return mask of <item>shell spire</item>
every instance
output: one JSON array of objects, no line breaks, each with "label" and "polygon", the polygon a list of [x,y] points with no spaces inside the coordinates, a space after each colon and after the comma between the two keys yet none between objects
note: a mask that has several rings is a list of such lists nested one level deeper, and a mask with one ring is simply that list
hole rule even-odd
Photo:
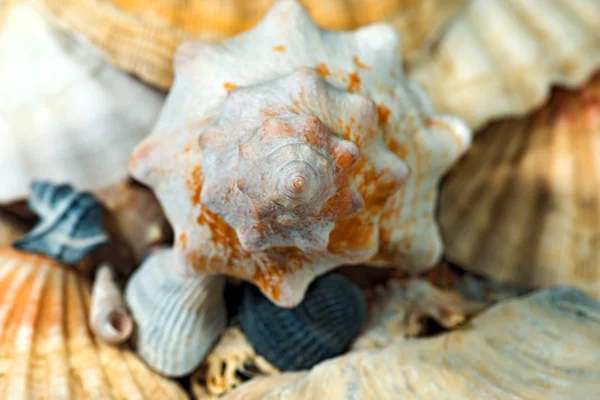
[{"label": "shell spire", "polygon": [[[293,99],[287,103],[288,109],[273,116],[268,107],[239,114],[234,111],[238,108],[249,110],[255,102],[269,101],[269,93],[276,88],[289,99],[299,98],[304,94],[306,103],[325,99],[326,106],[330,107],[326,83],[315,71],[302,67],[290,75],[262,86],[236,89],[230,92],[224,103],[220,118],[200,133],[200,148],[203,159],[208,161],[204,169],[204,184],[201,194],[201,201],[207,208],[233,227],[244,250],[251,252],[259,252],[275,247],[296,247],[304,251],[325,251],[335,222],[364,210],[364,200],[351,179],[353,170],[359,158],[359,149],[353,142],[338,137],[316,116],[294,109]],[[389,194],[400,187],[407,174],[407,169],[401,161],[390,157],[381,168],[389,170]],[[348,102],[353,111],[376,113],[374,103],[362,99]]]},{"label": "shell spire", "polygon": [[258,27],[220,43],[186,42],[179,47],[175,59],[176,79],[152,134],[135,149],[130,159],[130,174],[154,189],[175,232],[175,255],[179,272],[235,275],[255,283],[271,301],[284,308],[299,305],[311,280],[340,265],[372,262],[378,265],[393,265],[418,271],[433,265],[441,255],[442,243],[434,217],[438,179],[470,144],[470,131],[458,118],[436,115],[421,89],[403,78],[400,42],[391,25],[372,25],[349,33],[321,30],[297,1],[278,0]]}]

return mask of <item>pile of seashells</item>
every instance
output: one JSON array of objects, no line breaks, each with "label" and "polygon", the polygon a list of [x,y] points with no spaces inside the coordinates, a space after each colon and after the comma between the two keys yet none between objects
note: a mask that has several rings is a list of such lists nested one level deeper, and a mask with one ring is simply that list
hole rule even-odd
[{"label": "pile of seashells", "polygon": [[0,3],[0,302],[0,399],[474,399],[590,399],[600,397],[600,0],[183,0],[8,0]]}]

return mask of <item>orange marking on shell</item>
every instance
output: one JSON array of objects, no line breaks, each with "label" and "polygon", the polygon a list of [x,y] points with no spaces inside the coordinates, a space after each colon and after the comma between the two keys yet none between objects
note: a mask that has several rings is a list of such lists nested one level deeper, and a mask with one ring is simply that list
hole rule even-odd
[{"label": "orange marking on shell", "polygon": [[330,234],[329,238],[328,251],[334,254],[343,254],[349,250],[362,249],[369,247],[368,244],[373,242],[377,233],[374,225],[365,225],[358,215],[340,220]]},{"label": "orange marking on shell", "polygon": [[322,77],[325,78],[329,76],[330,74],[330,72],[326,65],[323,63],[319,63],[315,68],[316,72]]},{"label": "orange marking on shell", "polygon": [[389,138],[388,142],[387,140],[387,145],[390,151],[397,155],[400,159],[405,160],[408,154],[406,148],[398,141],[393,138]]},{"label": "orange marking on shell", "polygon": [[185,251],[187,248],[187,234],[185,233],[181,233],[178,238],[178,242],[180,243],[181,249]]},{"label": "orange marking on shell", "polygon": [[283,53],[287,52],[287,50],[285,46],[283,45],[278,45],[273,47],[273,51],[274,51],[278,52]]},{"label": "orange marking on shell", "polygon": [[370,70],[371,68],[371,67],[361,62],[358,56],[356,55],[354,56],[353,57],[353,61],[355,65],[359,68],[367,70]]},{"label": "orange marking on shell", "polygon": [[348,74],[349,82],[347,89],[350,92],[359,92],[361,88],[361,80],[357,72],[353,72]]},{"label": "orange marking on shell", "polygon": [[224,89],[228,91],[228,92],[233,89],[237,87],[237,84],[228,82],[225,82],[223,85]]},{"label": "orange marking on shell", "polygon": [[381,103],[377,105],[378,118],[378,122],[380,126],[381,126],[385,125],[388,121],[391,114],[391,111],[385,104]]}]

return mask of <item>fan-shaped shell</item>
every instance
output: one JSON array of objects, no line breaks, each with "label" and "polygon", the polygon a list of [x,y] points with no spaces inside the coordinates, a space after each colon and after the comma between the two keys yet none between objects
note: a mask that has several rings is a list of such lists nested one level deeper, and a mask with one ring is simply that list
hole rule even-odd
[{"label": "fan-shaped shell", "polygon": [[244,385],[225,396],[225,400],[280,399],[336,399],[358,398],[366,400],[392,400],[404,398],[425,399],[472,399],[487,398],[502,399],[555,400],[582,399],[600,393],[600,303],[574,288],[559,287],[540,292],[522,299],[515,299],[499,304],[473,320],[469,328],[428,339],[405,341],[400,340],[380,350],[354,352],[320,364],[309,372],[288,376],[284,374],[275,377],[261,378]]},{"label": "fan-shaped shell", "polygon": [[0,8],[0,86],[4,94],[0,103],[0,203],[6,203],[26,196],[32,179],[48,179],[59,183],[70,183],[81,189],[89,189],[107,186],[127,178],[127,159],[135,144],[146,135],[162,104],[163,96],[127,75],[112,68],[90,45],[74,35],[63,32],[52,26],[42,13],[28,2],[3,2]]},{"label": "fan-shaped shell", "polygon": [[[273,4],[275,0],[186,0],[182,1],[164,0],[139,1],[135,0],[43,0],[43,4],[62,24],[82,33],[98,46],[103,49],[116,65],[161,88],[168,88],[173,81],[172,59],[178,45],[185,40],[198,39],[214,41],[223,39],[251,28],[261,19]],[[330,29],[352,29],[377,21],[385,20],[391,23],[411,39],[405,50],[413,51],[444,26],[446,21],[465,0],[388,0],[375,2],[367,0],[301,0],[320,26]]]},{"label": "fan-shaped shell", "polygon": [[90,291],[89,285],[72,271],[53,260],[44,256],[30,254],[3,247],[0,252],[0,324],[2,361],[0,379],[0,398],[15,399],[88,399],[92,398],[111,399],[187,399],[186,395],[175,382],[171,382],[154,373],[130,351],[104,344],[93,337],[88,329],[87,316],[89,311]]},{"label": "fan-shaped shell", "polygon": [[545,102],[554,83],[573,87],[581,85],[600,64],[600,3],[596,0],[473,0],[465,7],[464,11],[453,20],[438,45],[431,50],[430,54],[408,68],[408,76],[422,84],[437,110],[459,115],[475,130],[494,118],[522,115]]},{"label": "fan-shaped shell", "polygon": [[203,275],[185,278],[177,274],[174,268],[174,257],[171,249],[164,249],[150,255],[131,277],[127,283],[125,294],[125,298],[136,324],[133,340],[137,353],[153,368],[166,376],[183,376],[193,371],[201,362],[226,326],[227,316],[223,297],[224,277],[215,275]]},{"label": "fan-shaped shell", "polygon": [[135,149],[130,160],[131,174],[154,189],[175,231],[177,260],[188,271],[230,274],[255,282],[271,300],[284,307],[299,304],[310,281],[338,265],[371,261],[380,265],[395,265],[417,272],[433,265],[441,255],[442,245],[433,215],[438,179],[470,143],[470,133],[459,119],[435,114],[422,91],[415,85],[402,79],[398,38],[391,27],[377,24],[348,34],[320,30],[296,1],[280,0],[257,28],[217,45],[198,42],[184,43],[178,50],[176,82],[153,133]]},{"label": "fan-shaped shell", "polygon": [[366,304],[360,289],[348,279],[342,276],[334,274],[321,277],[314,281],[308,289],[306,296],[300,305],[292,309],[277,307],[255,287],[251,285],[246,286],[239,316],[241,328],[258,354],[262,356],[280,370],[289,371],[307,369],[324,360],[338,356],[346,350],[358,333],[366,314]]},{"label": "fan-shaped shell", "polygon": [[600,158],[600,74],[596,76],[585,88],[577,92],[556,91],[548,105],[529,117],[494,123],[478,136],[471,151],[452,171],[442,185],[440,205],[440,222],[446,245],[446,255],[452,261],[468,270],[502,281],[536,286],[571,285],[579,287],[592,295],[600,296],[600,166],[597,162]]}]

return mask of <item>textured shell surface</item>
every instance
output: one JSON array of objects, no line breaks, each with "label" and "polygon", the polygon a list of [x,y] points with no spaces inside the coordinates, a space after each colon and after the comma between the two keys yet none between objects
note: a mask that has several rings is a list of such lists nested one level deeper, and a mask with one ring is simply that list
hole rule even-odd
[{"label": "textured shell surface", "polygon": [[437,46],[433,47],[429,54],[408,67],[408,76],[423,85],[437,110],[458,115],[474,129],[481,127],[490,120],[503,117],[523,115],[544,103],[547,99],[552,85],[559,84],[573,88],[582,85],[600,65],[600,0],[472,0],[451,22]]},{"label": "textured shell surface", "polygon": [[600,193],[598,188],[600,180],[600,147],[600,73],[582,89],[575,92],[556,90],[548,104],[528,117],[503,121],[492,124],[477,136],[472,149],[455,167],[442,184],[440,200],[440,223],[446,246],[446,258],[468,270],[504,282],[540,287],[564,284],[578,287],[595,297],[600,297]]},{"label": "textured shell surface", "polygon": [[127,75],[111,67],[91,45],[72,34],[64,32],[53,26],[45,15],[29,2],[3,2],[0,6],[0,86],[5,94],[0,101],[0,203],[11,202],[27,196],[32,179],[45,179],[73,184],[81,189],[92,189],[116,183],[127,177],[127,160],[134,145],[145,136],[152,125],[163,102],[164,96]]},{"label": "textured shell surface", "polygon": [[474,319],[468,329],[455,331],[429,339],[399,340],[381,349],[372,351],[357,351],[320,364],[308,372],[254,379],[225,396],[224,400],[285,399],[339,399],[358,398],[366,400],[381,400],[406,398],[417,399],[467,399],[490,398],[498,399],[561,400],[588,398],[591,394],[600,393],[600,303],[574,288],[556,287],[529,296],[500,303]]},{"label": "textured shell surface", "polygon": [[179,275],[173,267],[174,258],[172,249],[162,249],[149,255],[142,265],[136,270],[127,283],[125,293],[125,299],[134,319],[136,326],[133,335],[133,340],[136,351],[152,368],[164,375],[171,376],[183,376],[193,371],[203,360],[226,326],[227,314],[223,294],[225,277],[216,275],[201,275],[186,278]]},{"label": "textured shell surface", "polygon": [[97,199],[90,193],[78,191],[71,186],[40,181],[33,181],[31,188],[31,196],[28,201],[29,208],[38,215],[39,221],[32,230],[14,243],[14,247],[27,251],[45,254],[64,263],[73,264],[79,261],[94,248],[107,243],[109,239],[104,230],[101,205]]},{"label": "textured shell surface", "polygon": [[129,161],[132,175],[154,189],[176,233],[175,253],[182,273],[204,272],[229,274],[253,281],[277,305],[290,307],[299,304],[311,280],[341,264],[354,264],[371,260],[379,265],[398,265],[415,273],[429,267],[441,256],[442,244],[434,217],[438,181],[447,168],[462,154],[470,142],[470,132],[458,118],[435,114],[425,95],[416,85],[402,78],[399,41],[394,30],[386,25],[374,25],[351,32],[340,33],[319,29],[304,9],[295,1],[279,0],[257,28],[218,44],[188,42],[181,45],[176,56],[177,78],[152,134],[136,147]]},{"label": "textured shell surface", "polygon": [[[171,86],[173,79],[173,56],[178,45],[185,40],[198,39],[215,41],[224,39],[253,27],[264,15],[276,0],[55,0],[42,0],[42,2],[61,24],[82,33],[103,50],[116,65],[139,76],[152,84],[162,88]],[[407,52],[417,48],[445,26],[446,22],[466,0],[380,0],[375,2],[370,0],[300,0],[319,25],[328,29],[352,29],[378,21],[385,21],[394,25],[408,40],[409,46],[403,47]]]},{"label": "textured shell surface", "polygon": [[246,285],[243,301],[240,308],[239,319],[242,330],[258,354],[282,371],[289,371],[309,369],[321,361],[341,355],[348,347],[358,334],[366,315],[366,307],[365,300],[359,288],[348,279],[340,275],[334,274],[319,277],[310,286],[305,297],[300,305],[291,309],[277,307],[253,285]]},{"label": "textured shell surface", "polygon": [[117,399],[187,399],[185,392],[176,384],[153,372],[129,350],[105,344],[94,337],[88,328],[87,322],[89,313],[90,286],[72,270],[45,256],[31,254],[8,248],[1,248],[0,253],[0,348],[2,355],[0,382],[0,398],[11,399]]}]

